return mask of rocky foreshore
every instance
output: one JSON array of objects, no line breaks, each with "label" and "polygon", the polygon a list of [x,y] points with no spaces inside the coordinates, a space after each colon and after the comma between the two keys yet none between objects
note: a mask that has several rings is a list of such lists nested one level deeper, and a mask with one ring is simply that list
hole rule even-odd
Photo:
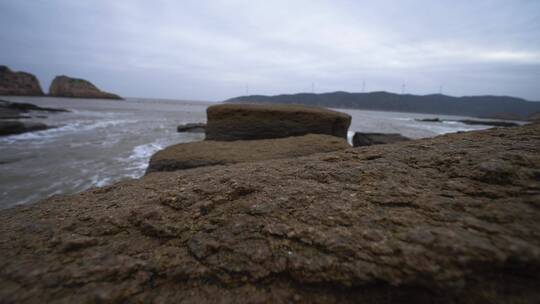
[{"label": "rocky foreshore", "polygon": [[540,274],[540,123],[512,128],[485,130],[355,149],[351,148],[303,157],[261,161],[168,172],[151,173],[138,180],[131,180],[69,196],[56,196],[31,206],[23,206],[0,211],[0,303],[80,302],[225,303],[404,303],[535,303],[540,296],[538,285]]}]

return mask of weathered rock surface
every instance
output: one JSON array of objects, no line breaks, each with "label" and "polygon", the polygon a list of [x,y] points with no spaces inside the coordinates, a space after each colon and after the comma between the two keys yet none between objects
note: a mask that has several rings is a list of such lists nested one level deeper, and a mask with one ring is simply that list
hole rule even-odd
[{"label": "weathered rock surface", "polygon": [[280,138],[310,134],[325,134],[345,138],[352,118],[347,114],[322,108],[296,105],[286,105],[224,104],[207,107],[207,118],[206,139],[224,141]]},{"label": "weathered rock surface", "polygon": [[19,134],[23,133],[36,131],[45,130],[49,128],[48,126],[42,123],[32,122],[8,121],[0,121],[0,136],[5,136]]},{"label": "weathered rock surface", "polygon": [[328,135],[310,134],[304,136],[262,140],[236,141],[231,142],[215,141],[205,141],[179,144],[168,147],[158,152],[152,156],[150,162],[147,172],[164,171],[172,171],[207,166],[222,165],[226,165],[244,162],[250,162],[273,159],[297,157],[309,155],[316,153],[330,152],[338,150],[343,150],[350,147],[346,140]]},{"label": "weathered rock surface", "polygon": [[110,93],[101,91],[94,85],[88,81],[82,79],[78,79],[65,76],[57,76],[53,81],[50,87],[49,95],[57,97],[85,98],[108,99],[122,99],[121,97],[115,94]]},{"label": "weathered rock surface", "polygon": [[353,136],[352,143],[353,141],[353,147],[369,146],[374,145],[385,144],[389,144],[404,141],[409,141],[410,139],[400,134],[394,133],[368,133],[356,132]]},{"label": "weathered rock surface", "polygon": [[206,124],[204,123],[189,123],[185,124],[177,126],[177,132],[181,132],[198,133],[204,133],[206,128]]},{"label": "weathered rock surface", "polygon": [[39,83],[38,79],[33,75],[29,73],[23,72],[15,72],[11,70],[6,66],[0,66],[0,95],[25,96],[43,96],[44,94]]},{"label": "weathered rock surface", "polygon": [[446,135],[429,139],[287,159],[150,174],[139,180],[132,180],[70,196],[56,196],[35,205],[0,211],[0,303],[84,302],[225,303],[286,303],[290,302],[333,303],[536,303],[540,296],[540,124],[520,127]]}]

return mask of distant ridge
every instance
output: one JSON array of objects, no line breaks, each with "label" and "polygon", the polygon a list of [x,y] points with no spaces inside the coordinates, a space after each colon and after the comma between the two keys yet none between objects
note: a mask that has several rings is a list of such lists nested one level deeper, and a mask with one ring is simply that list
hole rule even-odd
[{"label": "distant ridge", "polygon": [[533,102],[518,98],[506,96],[473,96],[455,97],[439,94],[424,95],[398,94],[386,92],[352,93],[339,91],[335,92],[318,94],[308,93],[290,94],[271,96],[255,95],[238,97],[226,100],[225,102],[252,103],[273,103],[313,105],[326,107],[386,111],[408,112],[432,114],[468,116],[503,119],[526,120],[535,114],[540,112],[540,102]]}]

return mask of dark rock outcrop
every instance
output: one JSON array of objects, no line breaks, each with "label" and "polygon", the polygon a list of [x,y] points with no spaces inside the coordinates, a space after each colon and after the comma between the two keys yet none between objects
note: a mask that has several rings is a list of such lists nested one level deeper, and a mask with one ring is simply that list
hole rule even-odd
[{"label": "dark rock outcrop", "polygon": [[204,133],[206,128],[206,124],[204,123],[186,123],[188,124],[179,125],[177,128],[177,132],[200,133]]},{"label": "dark rock outcrop", "polygon": [[475,120],[471,119],[459,120],[442,120],[439,118],[427,118],[425,119],[415,119],[416,121],[425,122],[437,122],[441,123],[445,121],[456,122],[458,122],[469,125],[483,125],[499,127],[512,127],[519,126],[519,124],[514,122],[505,121],[483,120]]},{"label": "dark rock outcrop", "polygon": [[5,136],[19,134],[23,133],[36,131],[45,130],[49,128],[48,126],[42,123],[31,122],[9,121],[0,121],[0,136]]},{"label": "dark rock outcrop", "polygon": [[22,103],[12,102],[0,100],[0,119],[21,119],[32,118],[27,114],[33,111],[40,112],[69,112],[68,110],[55,108],[40,107],[33,104],[27,103]]},{"label": "dark rock outcrop", "polygon": [[393,145],[382,145],[303,157],[170,172],[151,173],[139,180],[131,180],[69,196],[56,196],[31,206],[0,210],[0,303],[83,303],[88,302],[145,303],[283,303],[294,302],[319,303],[536,303],[540,296],[540,148],[539,124],[519,127],[453,134]]},{"label": "dark rock outcrop", "polygon": [[224,141],[280,138],[292,136],[300,136],[308,134],[325,134],[345,138],[352,118],[347,114],[322,108],[296,105],[264,105],[242,104],[221,104],[208,107],[207,112],[207,118],[206,139]]},{"label": "dark rock outcrop", "polygon": [[115,94],[110,93],[101,91],[95,86],[90,82],[83,79],[78,79],[65,76],[57,76],[53,81],[50,87],[49,94],[50,96],[59,97],[84,98],[109,99],[122,99],[121,97]]},{"label": "dark rock outcrop", "polygon": [[326,135],[309,134],[304,136],[276,139],[241,141],[205,141],[189,143],[183,143],[171,146],[154,154],[151,159],[147,172],[164,171],[172,171],[205,166],[224,165],[246,162],[250,162],[273,159],[297,157],[318,153],[328,152],[345,149],[350,147],[346,140],[332,136]]},{"label": "dark rock outcrop", "polygon": [[410,139],[400,134],[390,133],[368,133],[356,132],[353,137],[352,141],[353,147],[370,146],[372,145],[387,144],[410,140]]},{"label": "dark rock outcrop", "polygon": [[23,72],[15,72],[11,70],[6,66],[0,66],[0,95],[23,96],[43,96],[44,94],[39,83],[38,79],[33,75],[29,73]]},{"label": "dark rock outcrop", "polygon": [[437,117],[433,118],[429,118],[419,119],[415,119],[416,121],[425,122],[442,122],[444,121]]}]

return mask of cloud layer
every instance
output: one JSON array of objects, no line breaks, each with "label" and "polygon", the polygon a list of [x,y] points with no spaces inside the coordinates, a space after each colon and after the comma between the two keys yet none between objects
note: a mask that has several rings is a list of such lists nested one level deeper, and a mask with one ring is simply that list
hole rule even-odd
[{"label": "cloud layer", "polygon": [[90,79],[101,88],[127,96],[212,100],[220,100],[243,94],[273,94],[309,91],[361,91],[364,82],[366,91],[385,90],[399,93],[405,83],[407,92],[418,94],[436,93],[440,90],[451,95],[497,94],[518,96],[540,101],[540,1],[486,1],[427,1],[413,0],[395,1],[297,0],[291,1],[217,0],[213,1],[61,0],[2,0],[0,4],[0,63],[37,74],[46,90],[54,75],[65,74]]}]

